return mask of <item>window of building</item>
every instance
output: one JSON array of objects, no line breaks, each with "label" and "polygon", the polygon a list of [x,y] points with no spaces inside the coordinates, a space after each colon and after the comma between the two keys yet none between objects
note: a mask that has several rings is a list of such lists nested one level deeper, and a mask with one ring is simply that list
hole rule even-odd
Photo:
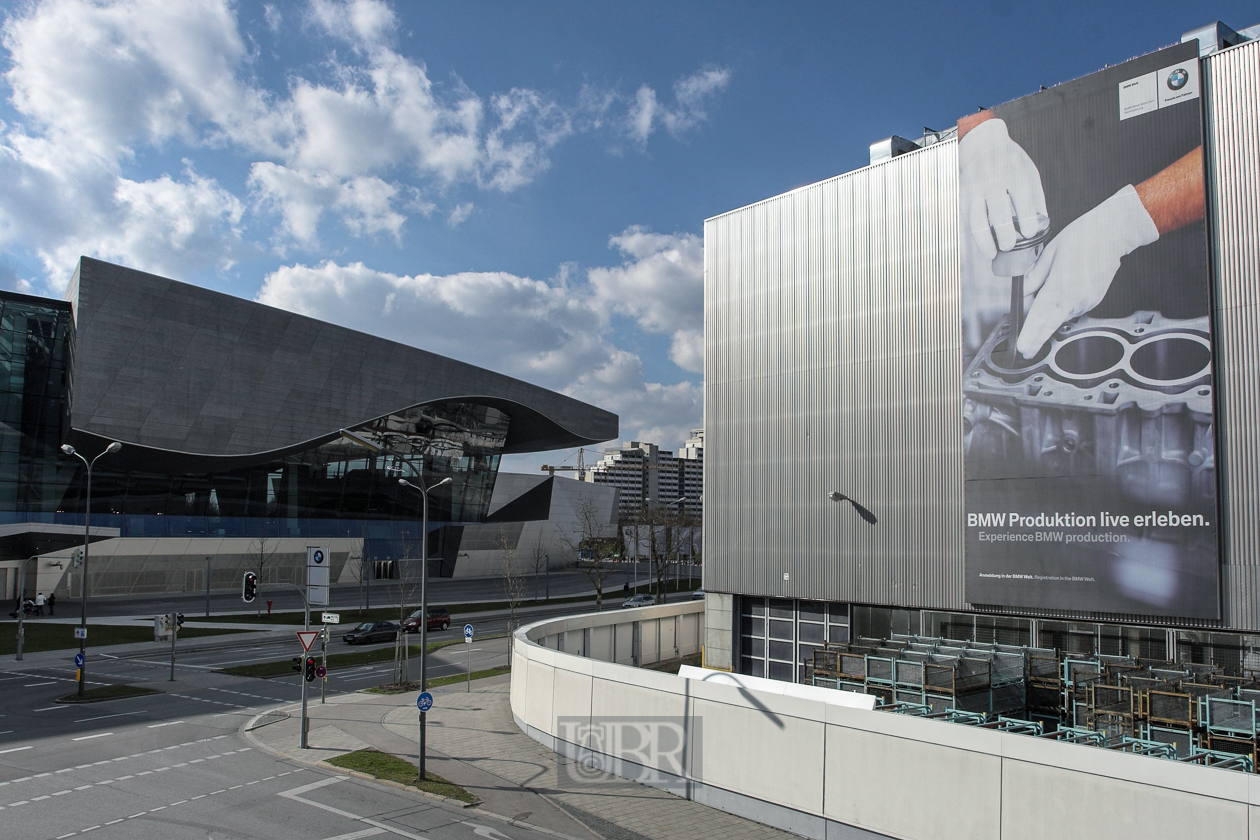
[{"label": "window of building", "polygon": [[749,597],[739,598],[739,673],[793,682],[803,681],[805,664],[812,661],[813,651],[821,648],[828,642],[847,641],[849,630],[848,606],[844,604]]}]

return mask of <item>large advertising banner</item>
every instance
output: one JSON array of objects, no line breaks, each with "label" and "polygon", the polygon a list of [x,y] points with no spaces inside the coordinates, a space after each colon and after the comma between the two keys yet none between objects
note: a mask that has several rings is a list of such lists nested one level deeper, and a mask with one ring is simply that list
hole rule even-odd
[{"label": "large advertising banner", "polygon": [[973,604],[1202,618],[1220,617],[1211,330],[1198,46],[1194,41],[1151,54],[958,121],[964,379],[966,599]]}]

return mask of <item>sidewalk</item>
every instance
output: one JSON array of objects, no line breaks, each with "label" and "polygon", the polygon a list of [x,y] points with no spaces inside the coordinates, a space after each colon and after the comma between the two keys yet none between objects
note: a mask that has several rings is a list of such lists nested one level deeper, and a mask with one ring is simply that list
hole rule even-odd
[{"label": "sidewalk", "polygon": [[[459,784],[484,801],[476,810],[574,840],[709,840],[713,838],[764,840],[796,836],[646,786],[606,775],[593,780],[585,769],[580,782],[567,768],[572,763],[524,735],[513,722],[509,704],[510,674],[475,681],[470,694],[460,685],[433,689],[434,707],[427,715],[428,770]],[[416,692],[389,696],[361,693],[336,697],[324,705],[312,704],[308,751],[299,749],[300,705],[282,707],[289,717],[247,732],[260,747],[308,765],[368,746],[415,761],[418,732]]]}]

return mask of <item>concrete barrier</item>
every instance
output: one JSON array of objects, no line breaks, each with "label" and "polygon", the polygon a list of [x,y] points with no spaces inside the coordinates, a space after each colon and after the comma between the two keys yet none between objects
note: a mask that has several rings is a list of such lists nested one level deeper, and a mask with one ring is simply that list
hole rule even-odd
[{"label": "concrete barrier", "polygon": [[[823,702],[818,700],[630,667],[621,650],[647,622],[687,628],[686,615],[701,632],[703,603],[697,602],[547,620],[517,630],[513,650],[511,704],[517,726],[544,745],[577,761],[571,771],[581,777],[588,766],[670,790],[694,800],[812,838],[904,838],[908,840],[1057,840],[1064,836],[1113,840],[1260,838],[1260,776]],[[685,650],[690,637],[675,630],[672,639]],[[660,737],[660,744],[644,744],[643,737]]]}]

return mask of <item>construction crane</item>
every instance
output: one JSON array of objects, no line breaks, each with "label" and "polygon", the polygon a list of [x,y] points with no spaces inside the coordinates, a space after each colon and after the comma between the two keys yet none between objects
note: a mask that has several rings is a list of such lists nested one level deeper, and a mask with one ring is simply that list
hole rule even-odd
[{"label": "construction crane", "polygon": [[586,467],[584,461],[584,449],[579,447],[577,466],[553,465],[542,465],[540,469],[548,472],[550,477],[554,477],[555,472],[560,471],[577,471],[577,480],[584,480],[586,471]]}]

